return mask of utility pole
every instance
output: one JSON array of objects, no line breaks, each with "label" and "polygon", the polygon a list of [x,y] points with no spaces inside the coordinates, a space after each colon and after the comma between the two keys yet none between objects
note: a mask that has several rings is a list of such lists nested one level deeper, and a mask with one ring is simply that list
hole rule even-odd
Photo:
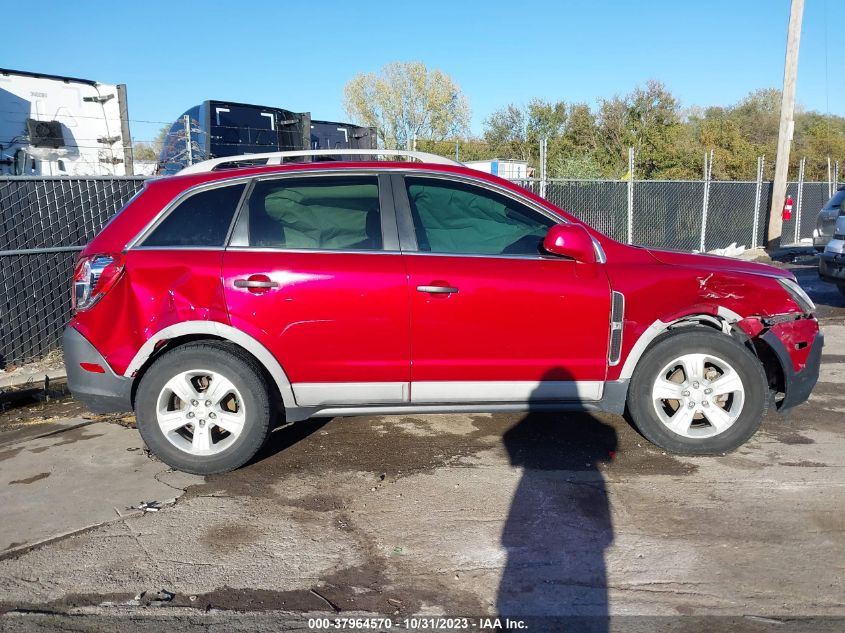
[{"label": "utility pole", "polygon": [[774,181],[768,228],[767,250],[772,250],[780,247],[782,231],[782,207],[786,192],[789,157],[794,128],[793,121],[797,68],[804,0],[791,0],[791,8],[786,49],[782,98]]},{"label": "utility pole", "polygon": [[134,156],[129,124],[126,84],[117,84],[117,92],[121,125],[121,142],[123,150],[123,157],[125,169],[125,176],[134,176]]}]

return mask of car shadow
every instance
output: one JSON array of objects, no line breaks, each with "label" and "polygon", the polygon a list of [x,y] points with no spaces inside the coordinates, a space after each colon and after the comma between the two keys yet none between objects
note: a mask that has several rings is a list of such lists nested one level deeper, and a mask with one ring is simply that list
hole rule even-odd
[{"label": "car shadow", "polygon": [[263,446],[245,465],[252,465],[282,453],[296,444],[304,440],[330,422],[334,418],[313,418],[293,423],[281,424],[274,429]]},{"label": "car shadow", "polygon": [[[508,555],[498,590],[496,607],[500,617],[527,621],[530,629],[602,632],[608,630],[608,605],[605,551],[613,540],[613,528],[607,491],[600,465],[613,459],[617,446],[617,435],[614,429],[589,413],[546,413],[539,398],[532,398],[532,410],[503,436],[504,445],[511,464],[523,470],[501,535],[501,544]],[[546,374],[545,380],[566,380],[560,368]]]}]

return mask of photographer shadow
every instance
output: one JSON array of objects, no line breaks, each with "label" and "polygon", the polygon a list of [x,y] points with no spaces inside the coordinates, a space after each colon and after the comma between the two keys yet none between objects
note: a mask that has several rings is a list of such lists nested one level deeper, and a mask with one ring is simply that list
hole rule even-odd
[{"label": "photographer shadow", "polygon": [[[497,596],[497,610],[500,616],[532,622],[534,630],[607,631],[609,616],[605,551],[613,540],[613,529],[606,485],[598,465],[612,459],[617,447],[616,431],[588,413],[548,413],[549,403],[538,388],[532,395],[529,413],[504,435],[503,440],[511,465],[522,468],[522,477],[515,492],[501,538],[507,557]],[[558,368],[546,372],[543,381],[567,381],[572,379],[566,370]]]}]

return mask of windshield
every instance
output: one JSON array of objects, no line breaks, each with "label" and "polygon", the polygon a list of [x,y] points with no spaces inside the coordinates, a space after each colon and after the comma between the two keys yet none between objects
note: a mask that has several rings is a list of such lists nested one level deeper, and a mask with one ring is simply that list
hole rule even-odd
[{"label": "windshield", "polygon": [[834,195],[826,204],[823,209],[827,210],[838,209],[842,207],[842,204],[845,199],[845,189],[841,189],[834,194]]}]

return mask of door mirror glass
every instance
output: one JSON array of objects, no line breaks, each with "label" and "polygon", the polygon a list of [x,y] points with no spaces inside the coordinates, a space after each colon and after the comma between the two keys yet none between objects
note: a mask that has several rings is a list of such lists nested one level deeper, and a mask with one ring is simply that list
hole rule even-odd
[{"label": "door mirror glass", "polygon": [[549,229],[543,241],[543,247],[548,253],[571,258],[580,263],[596,263],[596,255],[593,241],[587,230],[577,224],[556,224]]}]

